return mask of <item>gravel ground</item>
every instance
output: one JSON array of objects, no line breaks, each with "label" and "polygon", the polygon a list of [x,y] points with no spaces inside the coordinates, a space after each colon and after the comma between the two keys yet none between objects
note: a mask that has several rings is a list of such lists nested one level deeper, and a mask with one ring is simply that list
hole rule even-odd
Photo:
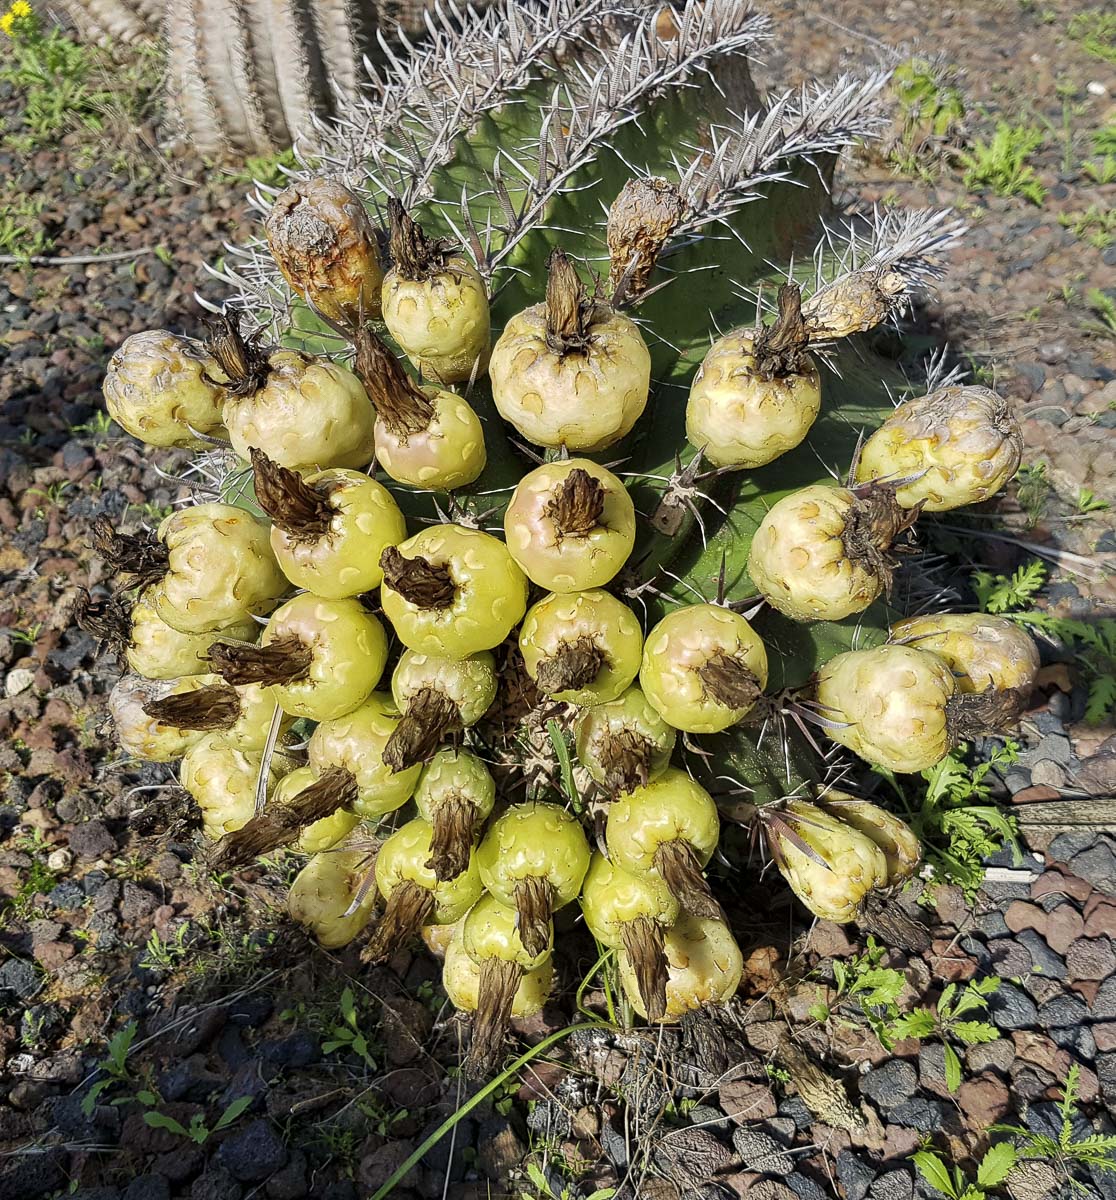
[{"label": "gravel ground", "polygon": [[[87,545],[94,516],[152,520],[176,497],[174,454],[158,462],[127,439],[90,433],[105,361],[128,333],[154,326],[201,332],[196,287],[215,295],[200,266],[248,231],[239,187],[185,159],[159,187],[100,169],[75,171],[72,147],[19,156],[0,146],[0,175],[41,196],[58,255],[135,250],[133,260],[10,271],[0,289],[0,736],[0,1130],[0,1200],[69,1194],[88,1200],[227,1200],[367,1197],[469,1092],[454,1071],[461,1029],[441,1002],[430,957],[403,955],[375,973],[306,945],[275,909],[285,879],[259,871],[217,880],[196,863],[193,817],[165,767],[121,768],[105,723],[104,698],[117,672],[65,615],[77,588],[99,579]],[[928,906],[904,896],[910,915],[928,928],[928,951],[889,952],[885,963],[904,974],[904,1005],[933,1002],[944,984],[995,973],[1005,979],[989,1009],[1001,1039],[965,1050],[962,1087],[948,1091],[940,1043],[900,1043],[888,1054],[862,1026],[837,1014],[821,1024],[810,1013],[838,961],[864,950],[854,931],[822,922],[807,930],[785,891],[733,880],[731,914],[748,956],[745,991],[717,1028],[646,1037],[589,1032],[475,1108],[394,1195],[500,1196],[527,1155],[551,1176],[554,1195],[581,1173],[578,1195],[621,1185],[623,1197],[754,1196],[755,1200],[904,1200],[929,1193],[908,1160],[925,1135],[970,1169],[995,1120],[1049,1130],[1059,1085],[1077,1062],[1084,1119],[1111,1133],[1116,1083],[1116,839],[1094,828],[1032,830],[1022,865],[1005,858],[972,905],[956,888],[941,888]],[[1043,603],[1062,616],[1113,612],[1115,343],[1092,330],[1085,292],[1116,286],[1116,245],[1099,249],[1061,225],[1058,217],[1112,204],[1114,192],[1079,172],[1093,131],[1113,119],[1113,69],[1066,34],[1077,5],[993,3],[937,7],[838,0],[825,6],[769,2],[781,36],[764,76],[784,80],[869,64],[884,45],[918,42],[962,68],[970,137],[986,136],[998,116],[1052,125],[1034,165],[1050,193],[1043,204],[968,192],[948,165],[929,182],[898,175],[880,163],[849,163],[841,176],[843,199],[960,206],[972,227],[934,301],[919,310],[918,327],[993,374],[1024,419],[1027,464],[1045,463],[1052,490],[1034,521],[1014,492],[1001,506],[998,526],[1055,560]],[[1013,804],[1116,793],[1116,735],[1083,723],[1084,688],[1054,651],[1020,732],[1021,756],[996,787]],[[369,1060],[344,1049],[327,1052],[347,985],[371,1034]],[[109,1038],[135,1022],[127,1073],[82,1107]],[[1025,552],[1011,541],[965,539],[970,564],[1006,572]],[[824,1070],[821,1081],[772,1056],[788,1034]],[[151,1087],[163,1098],[159,1109],[197,1137],[146,1124],[138,1093]],[[587,949],[570,930],[562,934],[564,979],[585,974]],[[555,1007],[521,1031],[531,1043],[564,1026],[569,1016]],[[1083,486],[1113,506],[1084,516],[1076,510]],[[1111,1199],[1116,1176],[1082,1176],[1083,1183]],[[1064,99],[1074,106],[1069,153],[1061,136]],[[235,1123],[204,1136],[243,1097]],[[0,114],[17,102],[0,91]]]}]

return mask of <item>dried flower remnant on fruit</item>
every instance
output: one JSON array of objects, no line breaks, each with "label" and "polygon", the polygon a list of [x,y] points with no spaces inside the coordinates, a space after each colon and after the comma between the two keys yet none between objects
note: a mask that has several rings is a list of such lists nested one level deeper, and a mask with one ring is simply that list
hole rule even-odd
[{"label": "dried flower remnant on fruit", "polygon": [[892,316],[907,294],[908,281],[900,272],[892,270],[860,270],[844,276],[825,286],[808,298],[801,306],[809,341],[825,341],[871,330]]},{"label": "dried flower remnant on fruit", "polygon": [[124,663],[125,649],[131,638],[131,615],[133,604],[126,598],[118,594],[95,598],[87,588],[79,588],[71,609],[71,616],[77,626],[84,632],[95,638],[112,653],[118,664]]},{"label": "dried flower remnant on fruit", "polygon": [[434,406],[424,391],[411,378],[385,344],[369,329],[362,329],[356,344],[357,348],[354,371],[363,384],[376,411],[377,417],[397,436],[403,439],[427,429],[435,417]]},{"label": "dried flower remnant on fruit", "polygon": [[721,908],[713,896],[693,846],[683,839],[675,839],[661,844],[656,850],[653,857],[653,865],[673,896],[677,898],[683,910],[694,916],[711,919],[719,919],[723,916]]},{"label": "dried flower remnant on fruit", "polygon": [[375,234],[359,196],[335,180],[317,177],[295,183],[278,195],[264,225],[270,251],[287,282],[327,319],[353,332],[367,319],[380,317],[380,289],[383,276]]},{"label": "dried flower remnant on fruit", "polygon": [[209,648],[208,659],[216,673],[233,685],[251,684],[280,685],[292,683],[308,678],[313,658],[313,650],[296,634],[283,634],[266,645],[252,645],[244,643],[216,642]]},{"label": "dried flower remnant on fruit", "polygon": [[190,691],[170,694],[161,698],[148,700],[143,706],[144,712],[158,722],[179,728],[203,731],[225,730],[234,727],[241,714],[241,703],[238,695],[232,686],[217,684]]},{"label": "dried flower remnant on fruit", "polygon": [[559,540],[566,537],[587,537],[599,526],[605,507],[605,489],[600,481],[581,468],[574,468],[556,489],[545,510],[546,517],[553,522],[555,532]]},{"label": "dried flower remnant on fruit", "polygon": [[523,969],[516,963],[490,957],[480,964],[479,1001],[473,1025],[472,1040],[466,1062],[466,1072],[471,1078],[478,1079],[490,1074],[498,1064],[503,1052],[503,1044],[511,1018],[514,999],[523,975]]},{"label": "dried flower remnant on fruit", "polygon": [[881,580],[885,595],[889,595],[895,566],[895,559],[888,553],[899,534],[913,527],[922,509],[921,503],[909,509],[903,509],[897,504],[894,486],[876,485],[856,490],[857,503],[851,505],[841,538],[846,556],[855,561],[865,564],[871,573]]},{"label": "dried flower remnant on fruit", "polygon": [[210,336],[206,342],[206,347],[226,378],[222,380],[209,380],[221,386],[228,394],[237,397],[250,396],[266,384],[270,371],[267,354],[259,344],[262,330],[245,339],[241,331],[239,314],[222,313],[210,321]]},{"label": "dried flower remnant on fruit", "polygon": [[313,541],[325,535],[329,530],[334,511],[327,496],[307,483],[299,472],[279,465],[258,448],[251,448],[251,455],[256,499],[262,509],[279,529],[298,540]]},{"label": "dried flower remnant on fruit", "polygon": [[615,734],[607,733],[599,739],[596,751],[604,776],[604,786],[613,795],[629,792],[649,782],[655,749],[651,740],[632,729],[622,729]]},{"label": "dried flower remnant on fruit", "polygon": [[359,796],[356,781],[350,771],[342,767],[328,767],[316,781],[284,805],[271,803],[239,829],[227,834],[218,844],[212,856],[214,866],[226,870],[244,866],[261,856],[296,841],[304,828],[335,813],[339,808],[351,806]]},{"label": "dried flower remnant on fruit", "polygon": [[169,557],[167,546],[151,531],[145,530],[132,534],[118,533],[109,517],[100,516],[93,523],[91,537],[94,551],[101,557],[112,572],[127,577],[128,586],[143,590],[160,582],[168,571]]},{"label": "dried flower remnant on fruit", "polygon": [[446,609],[453,605],[456,595],[456,587],[449,569],[420,556],[406,557],[396,547],[388,547],[383,551],[380,561],[384,574],[385,583],[411,604],[421,609]]},{"label": "dried flower remnant on fruit", "polygon": [[388,741],[383,753],[383,760],[394,773],[430,759],[449,733],[462,729],[460,710],[451,698],[435,688],[428,687],[421,689],[410,698],[405,712]]},{"label": "dried flower remnant on fruit", "polygon": [[542,955],[549,943],[551,918],[555,901],[554,890],[549,880],[541,876],[528,876],[515,883],[514,894],[519,933],[525,950],[533,956]]},{"label": "dried flower remnant on fruit", "polygon": [[428,237],[420,225],[409,216],[401,202],[393,197],[388,199],[388,208],[390,227],[390,246],[393,265],[402,278],[414,281],[428,279],[445,269],[454,246],[446,239]]},{"label": "dried flower remnant on fruit", "polygon": [[583,352],[588,348],[591,338],[590,330],[593,323],[595,304],[589,297],[574,267],[563,250],[556,248],[551,252],[547,263],[548,275],[545,300],[547,341],[550,349],[560,356]]},{"label": "dried flower remnant on fruit", "polygon": [[396,886],[389,899],[384,913],[367,945],[361,953],[361,962],[377,964],[387,960],[427,923],[435,906],[435,897],[431,891],[410,880],[404,880]]},{"label": "dried flower remnant on fruit", "polygon": [[808,337],[801,310],[801,295],[797,284],[787,283],[780,287],[777,300],[778,314],[775,322],[759,329],[754,338],[752,352],[755,364],[755,372],[759,379],[766,381],[798,374],[811,368],[807,353]]},{"label": "dried flower remnant on fruit", "polygon": [[574,640],[562,643],[553,654],[538,661],[535,672],[535,682],[542,691],[550,695],[571,690],[579,690],[590,686],[608,662],[607,657],[589,636],[581,636]]},{"label": "dried flower remnant on fruit", "polygon": [[638,300],[645,291],[663,248],[684,213],[684,203],[676,187],[664,178],[631,179],[626,183],[610,207],[607,226],[607,241],[610,259],[610,283],[614,305]]},{"label": "dried flower remnant on fruit", "polygon": [[625,923],[622,931],[623,947],[637,979],[638,988],[646,1009],[648,1021],[656,1022],[662,1020],[666,1011],[666,990],[669,974],[664,948],[664,932],[661,925],[647,918],[641,917]]},{"label": "dried flower remnant on fruit", "polygon": [[762,687],[754,672],[739,658],[722,650],[711,656],[695,670],[706,690],[717,703],[733,709],[751,708],[762,693]]}]

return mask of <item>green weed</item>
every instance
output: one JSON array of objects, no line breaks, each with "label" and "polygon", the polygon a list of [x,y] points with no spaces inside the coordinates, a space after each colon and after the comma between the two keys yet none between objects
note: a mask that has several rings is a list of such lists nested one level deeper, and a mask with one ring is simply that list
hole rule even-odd
[{"label": "green weed", "polygon": [[976,1182],[971,1182],[958,1166],[947,1164],[940,1155],[926,1148],[917,1152],[911,1156],[919,1172],[931,1187],[952,1200],[983,1200],[989,1190],[1003,1182],[1016,1164],[1017,1158],[1014,1148],[1009,1142],[1003,1142],[991,1147],[983,1157],[978,1168]]},{"label": "green weed", "polygon": [[1015,1138],[1019,1158],[1047,1163],[1055,1167],[1065,1179],[1084,1191],[1081,1184],[1074,1180],[1072,1172],[1077,1168],[1116,1172],[1116,1135],[1093,1134],[1077,1139],[1074,1128],[1077,1092],[1080,1080],[1080,1066],[1074,1062],[1069,1069],[1059,1105],[1060,1127],[1057,1137],[1033,1132],[1027,1128],[1013,1125],[992,1125],[992,1131],[1011,1133]]},{"label": "green weed", "polygon": [[1088,324],[1086,328],[1093,332],[1099,333],[1104,336],[1116,336],[1116,301],[1096,287],[1086,290],[1085,301],[1089,308],[1099,316],[1099,321]]},{"label": "green weed", "polygon": [[1116,64],[1116,14],[1098,9],[1074,15],[1068,27],[1068,33],[1071,38],[1080,42],[1083,50],[1092,56],[1109,63]]},{"label": "green weed", "polygon": [[322,1044],[322,1053],[329,1054],[341,1050],[351,1052],[357,1055],[371,1071],[376,1071],[378,1064],[372,1053],[371,1047],[362,1030],[353,992],[351,988],[346,987],[341,995],[339,1005],[342,1021],[332,1029],[330,1039]]},{"label": "green weed", "polygon": [[889,1033],[897,1040],[912,1038],[923,1040],[933,1037],[941,1041],[944,1048],[946,1085],[951,1092],[956,1092],[961,1085],[962,1067],[960,1057],[950,1042],[955,1041],[970,1046],[999,1040],[1000,1034],[996,1027],[982,1020],[972,1019],[969,1014],[986,1011],[989,996],[999,988],[1000,980],[995,976],[969,982],[961,989],[953,982],[946,986],[936,1006],[920,1008],[902,1016],[890,1026]]},{"label": "green weed", "polygon": [[864,953],[853,956],[846,961],[834,958],[830,963],[835,983],[835,994],[831,1003],[820,1000],[808,1010],[810,1016],[823,1023],[835,1015],[837,1008],[842,1002],[855,1001],[868,1024],[886,1047],[890,1041],[888,1020],[899,1017],[897,1002],[906,981],[900,972],[880,965],[887,952],[885,947],[878,945],[873,936],[869,935]]},{"label": "green weed", "polygon": [[968,189],[977,190],[987,188],[1002,196],[1020,195],[1037,205],[1041,205],[1047,193],[1027,160],[1044,142],[1042,131],[1031,127],[998,121],[991,141],[975,140],[972,147],[959,153],[958,160],[964,171],[963,182]]},{"label": "green weed", "polygon": [[[1116,210],[1101,205],[1093,204],[1086,210],[1070,213],[1064,213],[1059,216],[1059,224],[1068,229],[1078,238],[1086,241],[1099,250],[1105,250],[1116,238]],[[1116,169],[1116,159],[1112,160]]]}]

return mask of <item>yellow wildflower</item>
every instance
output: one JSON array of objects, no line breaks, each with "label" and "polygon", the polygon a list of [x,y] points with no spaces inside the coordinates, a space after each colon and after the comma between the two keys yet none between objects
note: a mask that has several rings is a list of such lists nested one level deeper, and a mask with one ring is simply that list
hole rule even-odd
[{"label": "yellow wildflower", "polygon": [[14,0],[9,11],[14,18],[23,18],[32,16],[32,10],[30,4],[25,0]]},{"label": "yellow wildflower", "polygon": [[5,34],[10,37],[12,36],[12,28],[14,23],[15,17],[13,12],[9,11],[0,17],[0,29]]}]

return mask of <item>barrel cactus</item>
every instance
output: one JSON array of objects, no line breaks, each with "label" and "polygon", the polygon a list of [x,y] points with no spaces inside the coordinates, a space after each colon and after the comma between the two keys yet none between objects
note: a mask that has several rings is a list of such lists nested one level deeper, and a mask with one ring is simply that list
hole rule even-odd
[{"label": "barrel cactus", "polygon": [[[277,706],[259,762],[255,803],[217,843],[225,867],[297,844],[345,860],[320,905],[303,885],[291,910],[327,946],[356,938],[366,919],[374,849],[394,828],[406,844],[406,921],[395,904],[364,958],[380,958],[425,922],[428,945],[445,945],[448,994],[477,1018],[470,1068],[483,1074],[498,1060],[506,1022],[538,1010],[551,984],[554,925],[566,923],[584,884],[587,918],[640,1014],[669,1021],[734,993],[742,960],[714,881],[704,874],[721,834],[720,796],[743,785],[753,794],[756,826],[802,902],[831,919],[857,920],[874,891],[897,884],[918,864],[917,844],[896,818],[846,795],[825,800],[828,764],[806,719],[865,757],[883,734],[903,740],[928,706],[909,694],[923,674],[942,681],[940,753],[964,730],[1004,718],[999,694],[962,693],[935,642],[904,639],[888,597],[895,548],[922,511],[895,498],[926,461],[855,482],[857,442],[883,423],[905,383],[856,336],[892,318],[935,274],[959,227],[946,212],[875,212],[829,220],[827,184],[840,151],[880,129],[884,72],[757,97],[745,65],[771,35],[768,19],[731,0],[693,0],[670,10],[612,0],[548,0],[435,24],[428,42],[330,123],[284,193],[259,188],[262,234],[213,270],[228,291],[206,376],[225,392],[221,429],[198,432],[197,497],[218,513],[239,505],[273,527],[224,579],[265,581],[195,627],[229,629],[194,655],[234,689],[270,686]],[[875,740],[849,732],[860,711],[831,660],[885,654],[896,684],[864,718],[884,731]],[[157,535],[104,535],[115,566],[144,591],[166,587],[167,548]],[[194,736],[172,725],[184,701],[148,703],[136,685],[128,718],[166,749]],[[103,636],[123,618],[117,600],[91,598],[82,607],[87,627]],[[276,765],[308,740],[309,763],[276,784]],[[250,613],[268,621],[257,646],[235,621]],[[158,697],[189,689],[161,674]],[[364,497],[357,465],[379,480]],[[203,742],[209,755],[223,745],[220,727]],[[403,648],[383,650],[389,624]],[[795,580],[793,604],[776,587]]]}]

